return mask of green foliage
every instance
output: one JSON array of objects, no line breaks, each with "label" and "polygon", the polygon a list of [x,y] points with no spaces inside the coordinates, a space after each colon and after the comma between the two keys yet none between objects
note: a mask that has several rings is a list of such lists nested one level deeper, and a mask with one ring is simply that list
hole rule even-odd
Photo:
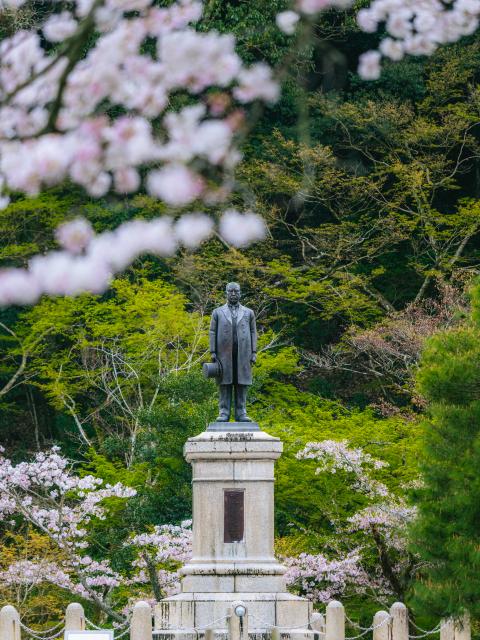
[{"label": "green foliage", "polygon": [[480,361],[479,284],[473,290],[473,312],[471,321],[465,326],[439,334],[430,340],[423,356],[418,374],[418,387],[428,403],[428,416],[423,423],[422,436],[422,471],[424,486],[418,490],[419,519],[413,531],[414,549],[420,553],[424,566],[421,579],[416,586],[416,601],[419,608],[428,609],[440,615],[459,615],[468,609],[474,617],[479,615],[480,573],[480,538],[479,534],[480,510],[478,499],[480,484],[478,470],[480,466]]},{"label": "green foliage", "polygon": [[402,493],[402,488],[417,477],[416,458],[418,448],[416,436],[418,428],[415,422],[406,422],[399,418],[380,419],[370,410],[349,410],[337,402],[324,400],[312,394],[301,392],[288,385],[277,383],[270,385],[267,396],[268,408],[262,415],[262,424],[268,432],[281,438],[284,443],[284,454],[277,464],[276,504],[279,535],[284,536],[289,535],[290,528],[309,529],[316,540],[315,544],[318,549],[327,536],[332,534],[332,523],[344,521],[353,514],[354,510],[365,503],[360,495],[348,487],[341,475],[315,475],[315,462],[306,460],[299,462],[295,456],[308,442],[327,439],[348,440],[353,447],[361,447],[373,456],[389,464],[378,477],[393,493]]},{"label": "green foliage", "polygon": [[[342,438],[389,464],[378,477],[397,496],[418,478],[418,458],[425,449],[424,473],[428,484],[420,499],[419,550],[432,564],[418,588],[418,602],[443,614],[478,607],[478,524],[478,418],[480,287],[475,288],[472,322],[431,340],[418,375],[420,388],[430,404],[431,416],[421,429],[412,415],[423,410],[407,383],[395,394],[383,362],[375,362],[369,379],[351,360],[342,371],[322,366],[325,354],[340,352],[351,337],[375,336],[404,310],[432,299],[433,316],[445,286],[460,290],[478,267],[480,195],[478,148],[480,42],[477,36],[440,50],[433,57],[409,59],[386,66],[380,81],[365,83],[355,73],[359,53],[376,46],[376,37],[359,32],[352,12],[326,12],[314,24],[315,39],[296,52],[293,72],[284,76],[283,99],[267,110],[243,145],[244,159],[235,178],[240,188],[233,204],[241,208],[255,207],[269,222],[268,240],[241,252],[215,238],[195,253],[185,251],[170,260],[142,258],[101,297],[86,295],[73,299],[43,299],[35,308],[0,310],[0,439],[15,459],[57,443],[87,473],[137,488],[137,496],[124,508],[112,502],[107,520],[93,523],[88,536],[94,557],[109,556],[118,571],[127,571],[133,558],[123,543],[131,532],[189,517],[191,506],[190,469],[181,456],[184,439],[201,431],[216,414],[215,386],[200,375],[200,365],[207,351],[208,314],[222,300],[225,281],[240,281],[245,303],[257,311],[261,340],[254,384],[250,392],[251,415],[286,444],[277,469],[277,526],[279,552],[295,555],[303,551],[341,553],[360,543],[359,537],[335,534],[366,501],[351,489],[341,474],[315,474],[315,463],[294,457],[307,442]],[[0,266],[24,266],[32,255],[55,248],[54,230],[61,221],[84,214],[99,233],[134,217],[150,218],[167,213],[165,206],[143,194],[92,200],[68,184],[30,199],[20,198],[0,214]],[[235,33],[241,55],[249,64],[262,58],[279,65],[291,54],[293,39],[281,34],[274,24],[275,14],[286,7],[284,0],[208,0],[201,28]],[[51,611],[52,620],[64,603],[56,589],[37,591],[28,602],[32,610]],[[7,539],[1,552],[12,558],[27,552],[21,540]],[[373,574],[378,567],[378,551],[363,539],[366,566]],[[380,394],[394,417],[382,418],[383,405],[368,406]],[[370,605],[359,596],[350,603],[368,613]],[[25,369],[3,394],[25,357]],[[0,27],[5,34],[14,27],[5,17]],[[125,590],[120,599],[136,595]]]},{"label": "green foliage", "polygon": [[[27,582],[23,584],[8,586],[4,585],[0,586],[0,606],[13,605],[17,608],[23,623],[37,631],[46,630],[64,619],[64,613],[70,599],[67,592],[54,584],[47,582],[42,582],[33,586]],[[5,571],[13,564],[17,562],[48,563],[57,563],[61,558],[61,553],[52,544],[48,537],[28,528],[19,533],[6,532],[0,544],[0,571]]]}]

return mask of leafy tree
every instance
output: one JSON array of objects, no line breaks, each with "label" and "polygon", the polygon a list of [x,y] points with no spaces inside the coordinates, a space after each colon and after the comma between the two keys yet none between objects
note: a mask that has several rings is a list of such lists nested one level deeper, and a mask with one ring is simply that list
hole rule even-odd
[{"label": "leafy tree", "polygon": [[413,530],[414,549],[421,555],[424,565],[421,578],[416,585],[417,606],[428,609],[440,615],[459,615],[467,609],[474,616],[479,616],[480,571],[479,538],[480,508],[478,498],[480,483],[478,471],[480,464],[480,288],[477,283],[472,296],[473,310],[469,322],[459,328],[443,332],[431,339],[423,355],[418,375],[418,385],[428,404],[428,415],[423,424],[421,462],[423,485],[418,491],[419,518]]}]

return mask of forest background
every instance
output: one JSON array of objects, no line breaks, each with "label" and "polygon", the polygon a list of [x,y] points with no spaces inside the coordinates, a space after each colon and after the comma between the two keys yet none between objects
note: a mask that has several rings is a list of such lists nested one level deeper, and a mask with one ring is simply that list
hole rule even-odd
[{"label": "forest background", "polygon": [[[359,32],[352,11],[326,13],[315,22],[315,41],[298,50],[279,103],[268,109],[243,147],[244,157],[238,176],[243,199],[267,219],[268,239],[245,250],[233,249],[217,237],[195,252],[184,251],[169,259],[141,258],[102,296],[85,294],[75,298],[45,298],[33,308],[11,307],[0,311],[0,439],[7,457],[17,464],[54,445],[75,464],[75,472],[135,488],[136,496],[112,502],[105,518],[90,519],[86,534],[89,555],[122,579],[90,581],[97,590],[98,602],[84,594],[89,616],[99,622],[139,598],[159,599],[175,587],[173,575],[181,557],[175,542],[188,547],[188,525],[180,524],[191,516],[190,470],[181,456],[184,439],[201,431],[216,414],[215,386],[201,377],[201,363],[207,359],[208,314],[223,300],[225,283],[234,279],[242,285],[243,302],[256,310],[261,340],[249,412],[262,428],[285,441],[285,453],[277,467],[276,510],[277,553],[289,564],[291,588],[322,603],[334,596],[346,601],[350,616],[365,624],[376,609],[398,599],[407,602],[424,625],[465,604],[465,599],[445,606],[425,594],[425,562],[410,530],[423,462],[429,457],[425,443],[427,400],[436,401],[429,372],[445,355],[443,339],[429,340],[438,331],[473,332],[475,348],[469,293],[478,274],[480,213],[479,97],[480,35],[441,49],[433,56],[386,64],[380,81],[364,83],[355,72],[359,54],[377,45],[377,36]],[[71,184],[29,198],[18,197],[0,215],[0,266],[23,266],[30,257],[54,247],[54,231],[58,224],[80,214],[88,218],[98,233],[135,217],[149,219],[167,211],[164,205],[145,195],[92,200]],[[48,537],[21,519],[0,523],[0,603],[13,602],[32,625],[48,627],[78,595],[54,579],[51,568],[63,568],[75,585],[75,571]],[[279,0],[249,2],[210,0],[200,27],[235,33],[243,60],[278,63],[288,50],[288,39],[275,26],[275,16],[285,5]],[[159,536],[177,552],[157,552]],[[417,365],[427,340],[430,346],[419,374]],[[0,26],[5,35],[14,29],[7,15]],[[145,533],[158,536],[142,542],[131,536]],[[33,574],[25,579],[26,563]]]}]

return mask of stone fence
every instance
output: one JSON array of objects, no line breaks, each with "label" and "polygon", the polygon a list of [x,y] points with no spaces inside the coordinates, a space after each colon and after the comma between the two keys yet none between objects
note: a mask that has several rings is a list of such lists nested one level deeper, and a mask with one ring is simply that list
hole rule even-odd
[{"label": "stone fence", "polygon": [[[309,627],[300,629],[274,627],[256,619],[241,602],[243,615],[236,614],[231,609],[227,618],[227,631],[216,629],[214,620],[207,628],[188,630],[185,634],[185,640],[193,639],[216,640],[220,638],[228,640],[249,640],[249,638],[275,640],[361,640],[419,640],[435,635],[441,640],[471,640],[470,622],[468,616],[457,620],[449,619],[443,620],[431,630],[424,630],[409,618],[408,611],[405,605],[399,602],[393,604],[389,611],[378,611],[373,618],[371,627],[362,627],[349,619],[342,604],[336,600],[327,605],[325,615],[317,612],[312,614]],[[44,631],[35,631],[23,624],[17,610],[12,606],[5,606],[0,611],[0,640],[49,640],[62,639],[67,631],[84,631],[89,629],[100,629],[86,617],[82,605],[77,603],[72,603],[67,607],[64,622]],[[114,635],[115,640],[154,640],[155,636],[151,605],[142,601],[134,606],[131,618],[115,630]],[[354,631],[350,635],[346,634],[346,626]]]}]

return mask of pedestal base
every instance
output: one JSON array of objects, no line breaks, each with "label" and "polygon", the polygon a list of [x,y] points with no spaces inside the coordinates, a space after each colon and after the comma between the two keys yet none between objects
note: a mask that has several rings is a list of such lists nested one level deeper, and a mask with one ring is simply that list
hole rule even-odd
[{"label": "pedestal base", "polygon": [[220,422],[216,421],[209,424],[207,430],[209,432],[247,432],[260,431],[259,423],[253,422]]},{"label": "pedestal base", "polygon": [[[153,640],[205,640],[205,631],[199,631],[165,630],[153,630]],[[285,630],[279,632],[281,640],[324,640],[324,634],[308,629],[297,629],[288,631]],[[248,634],[248,640],[271,640],[272,636],[271,630],[265,631],[254,629],[249,629]],[[214,630],[213,640],[230,640],[228,630]]]},{"label": "pedestal base", "polygon": [[229,609],[234,601],[241,601],[246,604],[248,613],[248,625],[250,633],[263,633],[269,631],[272,626],[282,627],[282,631],[303,629],[307,631],[312,611],[312,604],[306,599],[285,592],[281,593],[266,593],[236,592],[234,593],[182,593],[163,600],[155,606],[155,632],[158,638],[165,635],[192,633],[210,628],[220,631],[226,631],[227,625],[226,617]]},{"label": "pedestal base", "polygon": [[211,423],[206,431],[188,440],[184,449],[186,459],[193,466],[193,545],[192,558],[179,572],[182,577],[182,593],[165,599],[155,607],[155,639],[160,640],[196,640],[208,629],[214,630],[218,640],[227,640],[227,618],[234,602],[242,601],[247,609],[244,629],[248,629],[248,634],[235,635],[229,640],[268,640],[273,626],[278,627],[286,640],[295,633],[296,638],[312,636],[308,629],[312,608],[309,600],[287,593],[284,576],[286,569],[274,557],[274,462],[281,454],[283,446],[279,439],[261,431],[256,423]]}]

